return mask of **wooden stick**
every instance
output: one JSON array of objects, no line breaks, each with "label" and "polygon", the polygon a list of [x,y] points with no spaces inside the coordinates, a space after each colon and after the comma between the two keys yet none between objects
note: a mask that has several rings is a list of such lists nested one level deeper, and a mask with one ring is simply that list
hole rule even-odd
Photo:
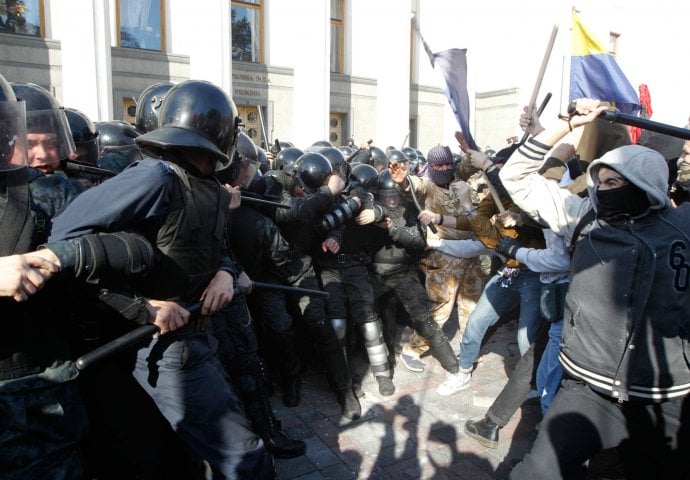
[{"label": "wooden stick", "polygon": [[542,62],[529,104],[528,105],[528,113],[532,114],[536,105],[536,101],[544,76],[555,41],[558,31],[558,24],[554,24],[551,34]]},{"label": "wooden stick", "polygon": [[499,195],[495,188],[486,174],[483,170],[480,169],[481,175],[486,182],[490,192],[496,205],[498,208],[500,213],[502,214],[506,213],[506,210],[500,199]]}]

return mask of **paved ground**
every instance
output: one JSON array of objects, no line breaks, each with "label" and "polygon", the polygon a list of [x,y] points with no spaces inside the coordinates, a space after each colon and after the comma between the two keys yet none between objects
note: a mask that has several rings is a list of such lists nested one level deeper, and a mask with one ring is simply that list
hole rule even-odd
[{"label": "paved ground", "polygon": [[[306,456],[277,462],[278,478],[307,480],[326,479],[443,479],[486,480],[507,478],[512,463],[528,451],[536,435],[534,428],[541,418],[539,404],[528,401],[501,432],[498,449],[487,449],[464,435],[463,428],[465,420],[482,416],[504,385],[518,358],[514,323],[498,328],[482,350],[483,356],[474,373],[470,389],[445,397],[438,396],[434,390],[445,377],[445,372],[432,357],[425,358],[426,370],[421,373],[409,372],[399,361],[395,371],[394,382],[398,390],[392,397],[380,397],[375,379],[368,372],[364,377],[363,417],[356,421],[347,421],[339,416],[339,408],[322,375],[311,369],[304,377],[302,404],[296,408],[285,408],[280,401],[280,391],[273,398],[273,404],[286,432],[292,437],[303,439],[308,445]],[[590,479],[622,479],[613,453],[592,464]],[[460,341],[455,337],[451,342],[456,352]]]}]

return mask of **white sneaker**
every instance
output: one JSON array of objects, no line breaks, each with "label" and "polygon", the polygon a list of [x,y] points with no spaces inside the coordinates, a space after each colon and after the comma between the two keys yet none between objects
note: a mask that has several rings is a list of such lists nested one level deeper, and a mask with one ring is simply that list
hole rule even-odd
[{"label": "white sneaker", "polygon": [[466,373],[461,371],[455,374],[448,373],[447,378],[444,382],[440,384],[436,390],[436,393],[441,396],[447,396],[468,388],[471,380],[471,373]]}]

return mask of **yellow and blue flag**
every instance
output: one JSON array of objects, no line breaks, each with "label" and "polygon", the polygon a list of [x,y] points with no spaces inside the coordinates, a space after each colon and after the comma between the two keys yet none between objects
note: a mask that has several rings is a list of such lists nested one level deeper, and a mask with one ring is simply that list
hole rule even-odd
[{"label": "yellow and blue flag", "polygon": [[623,73],[615,59],[581,22],[577,14],[572,12],[572,45],[570,87],[569,99],[590,98],[612,102],[622,113],[635,114],[640,110],[640,103],[636,92]]}]

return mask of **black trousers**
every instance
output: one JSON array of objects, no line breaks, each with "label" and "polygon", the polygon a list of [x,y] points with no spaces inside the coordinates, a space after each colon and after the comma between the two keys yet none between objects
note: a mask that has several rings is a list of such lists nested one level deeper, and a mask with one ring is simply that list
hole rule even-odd
[{"label": "black trousers", "polygon": [[618,447],[619,453],[627,472],[626,479],[690,479],[690,463],[686,460],[690,449],[690,397],[672,399],[661,403],[645,403],[632,401],[619,403],[614,399],[597,393],[581,381],[566,377],[560,390],[542,422],[539,433],[530,453],[510,473],[510,480],[529,479],[585,479],[585,462],[596,453],[609,448]]},{"label": "black trousers", "polygon": [[487,412],[487,417],[495,423],[501,426],[505,426],[517,410],[527,398],[532,385],[535,380],[538,366],[548,340],[548,331],[551,323],[543,321],[536,334],[535,339],[525,354],[520,358],[506,384],[494,401]]}]

